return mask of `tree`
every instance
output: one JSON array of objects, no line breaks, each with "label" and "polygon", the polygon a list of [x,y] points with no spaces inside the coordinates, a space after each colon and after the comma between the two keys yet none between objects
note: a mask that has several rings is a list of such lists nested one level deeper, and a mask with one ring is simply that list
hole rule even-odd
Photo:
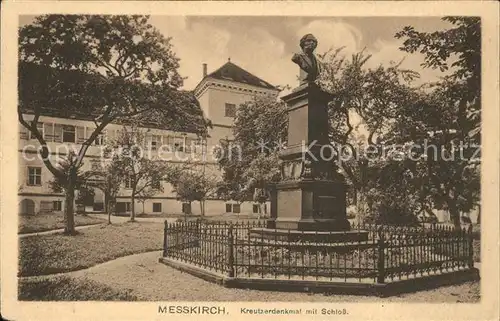
[{"label": "tree", "polygon": [[[66,223],[65,233],[74,234],[73,204],[76,181],[75,172],[80,166],[89,147],[109,123],[133,123],[137,124],[154,123],[167,126],[172,129],[205,132],[206,126],[200,107],[192,93],[177,90],[182,84],[182,79],[177,70],[179,66],[178,60],[172,50],[170,39],[163,36],[158,30],[148,23],[149,16],[79,15],[46,15],[36,17],[33,23],[22,27],[19,32],[19,97],[18,118],[22,126],[31,132],[40,144],[40,153],[45,165],[64,189],[66,201],[65,212]],[[75,159],[71,163],[74,168],[66,172],[56,168],[50,159],[50,151],[46,140],[37,128],[39,117],[46,114],[61,117],[73,115],[83,115],[95,123],[95,129],[80,147]]]},{"label": "tree", "polygon": [[213,175],[198,172],[192,168],[184,168],[171,183],[173,186],[173,192],[176,193],[177,197],[180,201],[186,202],[190,204],[194,201],[198,201],[200,204],[200,212],[201,216],[205,216],[205,200],[215,192],[218,185],[218,179]]},{"label": "tree", "polygon": [[[74,191],[78,190],[85,191],[90,190],[89,179],[91,175],[90,173],[82,170],[83,163],[78,163],[78,158],[71,150],[66,157],[58,160],[54,168],[61,172],[65,176],[54,176],[50,182],[49,180],[49,185],[53,191],[59,193],[66,190],[65,205],[65,212],[69,207],[72,210],[75,199]],[[66,184],[66,179],[61,179],[61,177],[69,178],[73,182],[74,186],[73,193],[69,194],[67,193]],[[65,223],[74,225],[74,216],[69,217],[65,215]],[[77,233],[73,230],[73,234]]]},{"label": "tree", "polygon": [[218,193],[221,197],[238,201],[256,200],[256,192],[262,197],[258,197],[258,202],[262,204],[269,199],[269,185],[278,182],[280,178],[280,161],[278,157],[278,152],[286,141],[287,127],[287,116],[285,104],[272,96],[257,96],[251,101],[245,102],[239,106],[235,120],[235,124],[233,128],[234,140],[230,141],[222,140],[218,160],[219,167],[223,170],[223,182],[218,189]]},{"label": "tree", "polygon": [[92,171],[91,178],[95,180],[92,185],[96,188],[99,189],[104,193],[105,209],[108,215],[108,224],[111,224],[111,216],[115,211],[116,198],[120,190],[123,183],[123,178],[122,171],[120,165],[119,158],[115,156],[114,157],[106,161],[103,158],[102,160],[104,164],[97,170]]},{"label": "tree", "polygon": [[144,131],[134,127],[124,127],[120,133],[116,141],[109,146],[110,152],[113,156],[118,171],[123,177],[127,187],[131,190],[130,194],[131,198],[131,212],[130,221],[135,221],[135,200],[139,198],[144,199],[164,190],[161,185],[160,182],[169,178],[170,172],[176,171],[175,167],[162,160],[157,160],[146,157],[145,149],[147,148],[145,139],[146,135]]},{"label": "tree", "polygon": [[[395,124],[394,133],[403,140],[426,141],[435,148],[425,160],[426,170],[420,171],[426,178],[425,190],[436,207],[447,209],[456,228],[460,228],[460,213],[469,211],[479,202],[480,180],[480,163],[478,151],[481,131],[480,117],[481,103],[481,22],[479,17],[446,17],[442,19],[449,22],[455,27],[446,30],[429,33],[417,31],[409,25],[396,34],[396,38],[404,38],[402,50],[412,53],[418,51],[425,55],[424,68],[436,68],[450,73],[431,86],[432,91],[426,99],[421,99],[420,118],[411,117],[413,132],[403,129],[402,121],[407,121],[410,117],[405,117]],[[416,111],[405,110],[407,116]]]},{"label": "tree", "polygon": [[264,153],[258,154],[256,158],[251,161],[248,167],[243,174],[243,178],[247,183],[245,187],[246,190],[254,191],[253,194],[253,201],[258,203],[260,208],[259,215],[259,219],[261,214],[267,215],[267,210],[265,203],[270,200],[269,184],[277,183],[280,179],[281,174],[279,166],[280,162],[278,155],[278,151],[274,151],[268,154]]},{"label": "tree", "polygon": [[[382,165],[379,161],[371,159],[358,151],[369,145],[378,145],[376,138],[387,129],[391,119],[396,118],[398,106],[409,102],[413,90],[410,86],[411,81],[418,76],[414,71],[400,69],[400,63],[373,69],[366,68],[366,62],[371,58],[362,51],[348,59],[340,55],[342,48],[319,55],[323,70],[317,83],[322,89],[332,94],[334,98],[329,104],[330,128],[330,140],[338,149],[339,153],[352,152],[351,157],[340,158],[340,167],[354,191],[357,199],[358,214],[365,217],[370,211],[367,196],[370,188],[377,188],[374,169]],[[225,190],[231,190],[251,197],[255,189],[262,195],[269,195],[265,192],[260,192],[269,185],[280,180],[278,151],[286,144],[287,116],[285,104],[264,96],[253,101],[241,105],[236,116],[234,132],[235,139],[231,142],[222,142],[222,155],[219,159],[219,164],[224,171]],[[353,121],[354,116],[359,118],[368,131],[367,138],[355,134],[357,125]],[[262,205],[265,198],[259,198]]]},{"label": "tree", "polygon": [[[414,71],[401,68],[401,62],[369,68],[365,65],[372,58],[363,50],[354,54],[349,59],[341,55],[343,48],[338,48],[319,55],[322,66],[322,72],[317,82],[322,89],[332,94],[333,99],[329,104],[330,130],[330,140],[337,149],[337,163],[351,188],[358,221],[362,221],[368,216],[373,215],[375,211],[372,200],[369,196],[369,191],[384,189],[384,185],[377,184],[377,173],[382,173],[378,170],[386,164],[386,160],[380,157],[384,141],[380,138],[388,129],[391,123],[397,118],[400,107],[410,103],[416,89],[412,87],[412,82],[420,76]],[[397,183],[397,178],[393,177],[392,181]],[[360,129],[366,133],[360,135]],[[393,198],[392,205],[396,206]],[[390,198],[387,204],[391,204]]]}]

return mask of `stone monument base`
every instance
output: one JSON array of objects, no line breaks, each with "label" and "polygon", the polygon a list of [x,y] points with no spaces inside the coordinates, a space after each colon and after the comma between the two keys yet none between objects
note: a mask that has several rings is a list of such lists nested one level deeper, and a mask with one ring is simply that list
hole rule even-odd
[{"label": "stone monument base", "polygon": [[328,231],[309,231],[289,230],[281,229],[259,228],[254,228],[250,230],[250,238],[290,242],[297,242],[299,241],[321,243],[338,243],[349,242],[368,241],[368,231],[361,230],[336,232],[334,231],[326,232]]}]

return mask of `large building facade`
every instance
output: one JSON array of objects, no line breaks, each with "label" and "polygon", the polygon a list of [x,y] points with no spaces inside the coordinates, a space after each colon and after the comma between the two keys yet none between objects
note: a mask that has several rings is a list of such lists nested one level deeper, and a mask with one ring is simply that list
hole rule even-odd
[{"label": "large building facade", "polygon": [[[222,177],[213,153],[221,140],[231,140],[233,136],[234,116],[239,105],[252,99],[258,95],[269,95],[277,97],[279,91],[275,87],[229,61],[211,73],[207,73],[207,65],[203,64],[203,78],[195,88],[194,93],[199,102],[205,117],[211,121],[212,125],[206,138],[200,138],[195,133],[173,131],[156,127],[143,127],[150,153],[156,154],[158,146],[168,145],[172,155],[162,158],[172,162],[192,162],[208,175]],[[45,166],[37,151],[39,147],[38,141],[23,126],[19,124],[19,180],[18,184],[19,212],[23,214],[34,214],[44,212],[56,212],[64,210],[64,195],[53,191],[50,184],[54,177]],[[38,121],[39,130],[47,142],[50,152],[50,158],[53,164],[57,163],[59,157],[64,157],[71,150],[78,152],[82,144],[90,135],[95,127],[93,121],[80,117],[59,117],[47,114],[41,116]],[[200,214],[200,206],[194,202],[189,205],[178,201],[169,183],[161,182],[163,190],[144,200],[136,200],[135,208],[137,213],[159,213],[178,214],[188,211],[194,214]],[[106,141],[115,138],[124,126],[117,124],[109,124],[86,153],[82,170],[88,170],[100,166]],[[255,213],[259,211],[259,206],[251,202],[240,203],[209,198],[205,202],[205,215],[217,215],[225,213]],[[131,190],[125,181],[119,193],[116,206],[117,212],[127,214],[131,209]],[[104,196],[102,191],[95,189],[93,197],[84,199],[86,212],[104,212]],[[30,115],[26,114],[24,118],[30,121]]]}]

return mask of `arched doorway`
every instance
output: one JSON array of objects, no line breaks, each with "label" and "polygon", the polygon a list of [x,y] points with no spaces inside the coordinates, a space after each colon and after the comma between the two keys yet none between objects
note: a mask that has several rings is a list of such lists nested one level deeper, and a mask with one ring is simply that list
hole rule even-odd
[{"label": "arched doorway", "polygon": [[33,200],[29,199],[23,199],[20,204],[20,214],[30,215],[34,215],[35,213],[35,203]]}]

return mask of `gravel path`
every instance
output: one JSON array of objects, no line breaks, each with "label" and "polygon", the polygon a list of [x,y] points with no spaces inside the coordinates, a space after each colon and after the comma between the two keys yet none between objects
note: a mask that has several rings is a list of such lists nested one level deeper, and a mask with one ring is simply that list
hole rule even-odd
[{"label": "gravel path", "polygon": [[[173,218],[169,217],[170,218],[152,217],[136,217],[135,220],[139,222],[147,222],[160,223],[164,223],[166,219],[169,223],[174,222],[178,219],[177,218]],[[128,217],[122,216],[112,216],[111,219],[112,223],[122,223],[127,222],[131,219],[127,216]],[[107,214],[88,214],[88,216],[96,218],[104,219],[107,221],[108,217]]]},{"label": "gravel path", "polygon": [[[64,274],[76,278],[84,278],[92,280],[116,289],[129,290],[142,301],[283,301],[318,302],[432,302],[479,302],[479,282],[471,282],[453,286],[443,287],[434,290],[405,294],[388,298],[382,298],[363,296],[331,295],[251,290],[237,289],[230,289],[205,281],[157,262],[161,254],[161,250],[124,257],[83,270]],[[29,277],[31,278],[44,278],[52,276]]]}]

